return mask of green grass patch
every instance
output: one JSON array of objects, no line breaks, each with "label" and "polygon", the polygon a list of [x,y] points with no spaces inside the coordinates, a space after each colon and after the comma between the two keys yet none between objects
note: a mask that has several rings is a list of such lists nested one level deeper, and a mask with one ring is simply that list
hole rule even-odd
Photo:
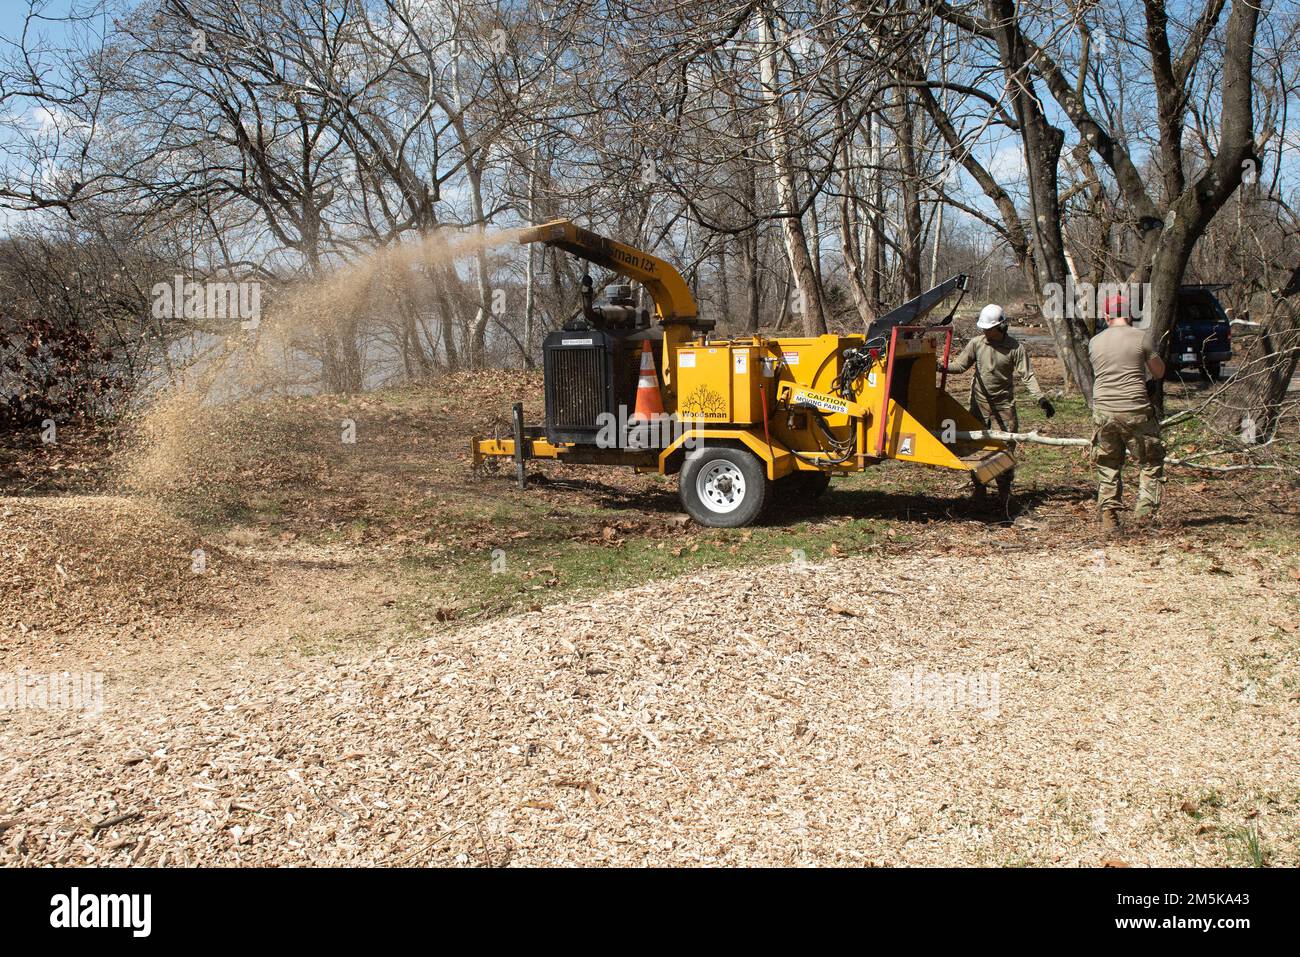
[{"label": "green grass patch", "polygon": [[1262,839],[1257,827],[1253,826],[1243,826],[1225,831],[1223,837],[1247,866],[1259,868],[1268,866],[1272,857],[1272,852]]},{"label": "green grass patch", "polygon": [[[598,536],[559,537],[567,526],[563,517],[530,515],[528,508],[515,507],[502,510],[503,527],[530,534],[526,539],[504,536],[499,543],[452,550],[431,556],[411,555],[402,560],[401,571],[407,583],[402,609],[410,623],[424,626],[511,613],[606,591],[661,580],[701,570],[799,561],[812,562],[862,553],[880,538],[885,522],[860,518],[827,524],[822,514],[784,524],[737,530],[682,528],[679,534],[632,534],[605,541]],[[612,521],[620,513],[609,512]]]}]

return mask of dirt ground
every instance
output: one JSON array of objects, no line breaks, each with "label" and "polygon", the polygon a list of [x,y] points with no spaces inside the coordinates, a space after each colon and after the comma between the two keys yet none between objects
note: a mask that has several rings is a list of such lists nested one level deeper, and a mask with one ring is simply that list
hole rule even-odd
[{"label": "dirt ground", "polygon": [[[58,448],[16,445],[0,450],[0,678],[91,672],[102,675],[102,709],[0,708],[0,861],[6,864],[254,864],[1300,864],[1300,647],[1295,482],[1265,472],[1218,476],[1172,469],[1161,527],[1106,544],[1096,537],[1088,470],[1075,450],[1034,449],[1022,458],[1016,514],[990,514],[969,501],[960,476],[894,465],[842,482],[816,507],[793,507],[746,531],[703,530],[681,522],[672,481],[606,469],[539,467],[540,482],[521,496],[506,477],[471,475],[467,437],[502,428],[514,395],[538,418],[541,394],[534,375],[471,374],[431,389],[250,407],[219,415],[177,416],[149,448],[72,433]],[[1064,400],[1053,434],[1087,434],[1083,413]],[[1037,359],[1045,387],[1059,387],[1059,371]],[[343,421],[355,424],[356,444],[339,441]]]}]

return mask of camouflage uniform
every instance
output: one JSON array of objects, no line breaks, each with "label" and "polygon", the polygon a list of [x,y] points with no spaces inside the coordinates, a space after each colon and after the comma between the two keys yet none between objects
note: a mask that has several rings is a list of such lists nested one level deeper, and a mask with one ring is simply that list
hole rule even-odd
[{"label": "camouflage uniform", "polygon": [[1097,470],[1099,490],[1097,503],[1103,511],[1118,511],[1122,506],[1122,471],[1128,452],[1139,469],[1139,489],[1134,513],[1139,516],[1154,515],[1161,503],[1165,449],[1161,438],[1160,427],[1153,411],[1132,413],[1110,413],[1094,412],[1093,458]]},{"label": "camouflage uniform", "polygon": [[[1010,333],[1004,333],[1002,340],[994,344],[981,334],[973,337],[948,367],[950,373],[959,374],[974,366],[975,374],[972,382],[969,408],[972,415],[983,423],[985,428],[1013,432],[1019,431],[1017,409],[1015,403],[1015,379],[1017,374],[1030,393],[1038,400],[1044,397],[1023,346]],[[997,478],[999,490],[1003,496],[1008,495],[1014,476],[1014,469]],[[984,487],[974,479],[978,492]],[[1016,445],[1011,443],[1009,448],[1013,453]]]},{"label": "camouflage uniform", "polygon": [[1145,388],[1146,362],[1153,354],[1141,331],[1130,326],[1114,326],[1090,340],[1089,351],[1094,371],[1093,419],[1095,427],[1092,443],[1092,453],[1098,476],[1098,506],[1104,512],[1116,512],[1122,508],[1122,471],[1127,455],[1131,454],[1139,470],[1139,488],[1135,513],[1138,517],[1155,515],[1161,501],[1165,450],[1161,437],[1159,423]]}]

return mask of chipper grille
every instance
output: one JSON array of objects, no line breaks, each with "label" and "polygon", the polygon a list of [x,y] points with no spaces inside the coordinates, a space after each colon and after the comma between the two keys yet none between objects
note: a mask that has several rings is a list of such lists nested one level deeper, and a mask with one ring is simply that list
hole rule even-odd
[{"label": "chipper grille", "polygon": [[596,444],[607,422],[626,420],[630,414],[635,395],[640,340],[634,337],[636,330],[575,329],[568,328],[551,332],[543,344],[548,438],[556,443]]},{"label": "chipper grille", "polygon": [[604,349],[599,347],[583,348],[556,348],[547,357],[550,361],[546,376],[548,405],[548,421],[552,428],[562,430],[582,430],[598,428],[598,416],[607,409],[607,391]]}]

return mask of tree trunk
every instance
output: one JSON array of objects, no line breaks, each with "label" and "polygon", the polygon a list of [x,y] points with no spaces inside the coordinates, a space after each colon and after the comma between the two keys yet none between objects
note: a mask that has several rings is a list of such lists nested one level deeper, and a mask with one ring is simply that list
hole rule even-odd
[{"label": "tree trunk", "polygon": [[759,243],[758,230],[754,228],[744,234],[740,245],[746,280],[747,331],[751,334],[758,334],[760,321],[760,290]]},{"label": "tree trunk", "polygon": [[869,297],[863,273],[863,263],[857,240],[857,229],[854,219],[854,198],[855,192],[850,170],[850,137],[845,128],[847,124],[846,107],[841,103],[838,113],[843,139],[840,158],[842,171],[839,210],[839,230],[841,249],[847,280],[855,306],[865,329],[876,317],[876,311]]},{"label": "tree trunk", "polygon": [[1214,216],[1241,184],[1245,164],[1254,160],[1253,107],[1253,47],[1260,7],[1245,0],[1235,0],[1227,25],[1221,89],[1221,131],[1218,154],[1192,185],[1183,191],[1170,206],[1150,260],[1150,299],[1146,315],[1147,337],[1155,350],[1164,353],[1175,318],[1177,293],[1192,250]]},{"label": "tree trunk", "polygon": [[820,289],[803,225],[797,183],[798,174],[792,158],[788,137],[789,125],[779,87],[776,60],[777,37],[774,23],[765,11],[758,16],[761,51],[760,63],[761,80],[767,107],[773,166],[776,177],[782,228],[793,277],[804,334],[814,336],[826,333],[827,327]]},{"label": "tree trunk", "polygon": [[919,166],[915,145],[915,126],[911,101],[905,89],[896,112],[896,137],[900,160],[901,178],[900,187],[903,233],[901,241],[900,266],[904,299],[913,299],[921,294],[922,221],[919,184]]},{"label": "tree trunk", "polygon": [[810,224],[810,249],[817,288],[821,291],[825,289],[823,277],[821,257],[821,224],[816,199],[809,203],[808,211]]},{"label": "tree trunk", "polygon": [[[492,291],[490,287],[489,272],[485,243],[479,239],[475,253],[475,284],[478,301],[472,328],[471,349],[469,366],[473,369],[483,368],[486,360],[486,330],[490,317]],[[481,183],[481,170],[476,163],[466,163],[467,177],[470,187],[471,213],[473,220],[482,230],[486,230]]]},{"label": "tree trunk", "polygon": [[871,310],[877,315],[881,310],[882,297],[883,251],[884,247],[882,218],[883,202],[883,178],[881,174],[881,151],[880,136],[876,119],[873,114],[868,119],[865,127],[868,139],[868,161],[870,181],[867,188],[868,204],[865,226],[864,261],[865,265],[864,290]]},{"label": "tree trunk", "polygon": [[[531,369],[535,367],[532,349],[535,336],[536,298],[537,281],[535,263],[535,244],[529,243],[526,247],[527,257],[525,283],[525,297],[522,358],[525,369]],[[537,224],[537,166],[540,150],[540,134],[531,149],[532,156],[528,178],[528,189],[527,204],[529,224]]]},{"label": "tree trunk", "polygon": [[1270,305],[1270,315],[1265,319],[1214,409],[1213,424],[1219,431],[1236,436],[1246,443],[1267,441],[1275,435],[1289,386],[1300,362],[1300,271],[1297,266],[1286,289],[1275,292]]},{"label": "tree trunk", "polygon": [[[1023,152],[1027,167],[1034,253],[1033,259],[1037,297],[1041,305],[1054,293],[1057,301],[1062,303],[1068,274],[1061,224],[1057,169],[1065,134],[1047,120],[1033,87],[1025,46],[1016,23],[1015,0],[990,0],[990,13],[1010,91],[1010,97],[1022,134]],[[1069,317],[1064,307],[1057,316],[1052,308],[1043,310],[1068,377],[1092,405],[1092,372],[1087,347],[1091,332],[1083,319]]]},{"label": "tree trunk", "polygon": [[945,205],[940,197],[936,202],[936,210],[933,227],[934,232],[930,263],[930,275],[929,282],[931,287],[935,286],[939,281],[937,277],[940,247],[942,235]]},{"label": "tree trunk", "polygon": [[719,243],[717,252],[721,318],[725,321],[730,329],[731,315],[730,289],[726,251],[726,240],[724,236]]}]

